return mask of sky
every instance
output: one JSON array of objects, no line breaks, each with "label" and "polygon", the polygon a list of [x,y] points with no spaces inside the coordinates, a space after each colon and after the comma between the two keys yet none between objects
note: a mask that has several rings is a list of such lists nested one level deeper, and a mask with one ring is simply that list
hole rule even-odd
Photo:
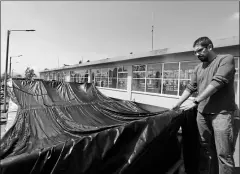
[{"label": "sky", "polygon": [[[213,40],[235,36],[239,36],[239,1],[214,1],[210,2],[206,1],[151,1],[92,1],[90,2],[84,1],[3,1],[1,3],[1,75],[5,70],[7,30],[20,30],[35,29],[35,32],[16,31],[12,31],[10,35],[9,50],[9,57],[12,56],[12,68],[15,73],[23,74],[27,67],[33,68],[37,74],[46,68],[50,69],[61,67],[65,64],[71,65],[78,64],[80,60],[84,62],[88,60],[93,61],[102,59],[128,55],[131,53],[142,53],[152,51],[152,25],[154,26],[153,35],[153,48],[154,50],[179,46],[191,45],[198,37],[207,36]],[[19,55],[23,55],[20,57],[15,57]]]}]

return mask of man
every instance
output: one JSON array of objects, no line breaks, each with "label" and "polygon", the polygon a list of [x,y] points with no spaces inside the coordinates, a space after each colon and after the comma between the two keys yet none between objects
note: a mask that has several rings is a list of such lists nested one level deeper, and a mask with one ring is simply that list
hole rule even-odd
[{"label": "man", "polygon": [[[213,42],[207,37],[201,37],[196,40],[193,45],[195,57],[196,55],[201,62],[201,63],[195,67],[190,83],[187,86],[182,95],[176,104],[172,109],[177,109],[188,110],[196,106],[198,110],[197,119],[198,130],[200,135],[201,143],[209,162],[208,171],[204,171],[207,173],[214,174],[232,174],[234,169],[234,163],[233,154],[234,150],[233,133],[233,115],[236,108],[234,90],[234,81],[235,67],[233,55],[217,55],[213,50]],[[198,96],[191,102],[183,106],[181,106],[184,101],[190,97],[193,92],[198,91]]]}]

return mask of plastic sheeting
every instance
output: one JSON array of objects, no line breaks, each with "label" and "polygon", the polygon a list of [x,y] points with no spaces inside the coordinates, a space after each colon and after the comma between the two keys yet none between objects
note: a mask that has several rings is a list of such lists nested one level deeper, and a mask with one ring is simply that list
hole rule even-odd
[{"label": "plastic sheeting", "polygon": [[78,173],[102,173],[106,174],[111,173],[167,173],[181,157],[181,150],[179,142],[177,138],[177,132],[187,113],[184,113],[172,111],[150,112],[141,108],[135,103],[128,101],[116,100],[107,97],[100,93],[95,86],[88,84],[52,82],[38,80],[32,81],[16,79],[12,81],[12,87],[10,91],[11,99],[18,105],[18,109],[15,121],[13,125],[6,133],[1,140],[0,146],[1,174],[20,173],[40,173],[44,174],[51,173],[69,173],[73,174]]}]

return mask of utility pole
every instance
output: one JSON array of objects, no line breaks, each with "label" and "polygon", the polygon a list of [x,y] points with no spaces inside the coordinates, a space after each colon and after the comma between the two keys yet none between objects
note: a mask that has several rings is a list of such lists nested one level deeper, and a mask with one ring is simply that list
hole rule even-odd
[{"label": "utility pole", "polygon": [[153,41],[154,27],[154,12],[152,12],[152,52],[153,50]]},{"label": "utility pole", "polygon": [[153,34],[154,26],[152,24],[152,52],[153,50]]},{"label": "utility pole", "polygon": [[6,102],[7,92],[7,81],[8,65],[8,61],[9,45],[10,33],[14,31],[14,32],[16,31],[20,31],[31,32],[36,30],[7,30],[7,40],[6,55],[6,59],[5,72],[4,87],[4,106],[3,111],[6,112],[7,110]]}]

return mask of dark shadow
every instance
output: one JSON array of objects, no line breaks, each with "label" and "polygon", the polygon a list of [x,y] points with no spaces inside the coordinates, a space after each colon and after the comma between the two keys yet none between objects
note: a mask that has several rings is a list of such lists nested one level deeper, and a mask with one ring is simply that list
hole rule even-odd
[{"label": "dark shadow", "polygon": [[235,170],[236,171],[232,174],[239,174],[240,172],[240,167],[236,167]]}]

